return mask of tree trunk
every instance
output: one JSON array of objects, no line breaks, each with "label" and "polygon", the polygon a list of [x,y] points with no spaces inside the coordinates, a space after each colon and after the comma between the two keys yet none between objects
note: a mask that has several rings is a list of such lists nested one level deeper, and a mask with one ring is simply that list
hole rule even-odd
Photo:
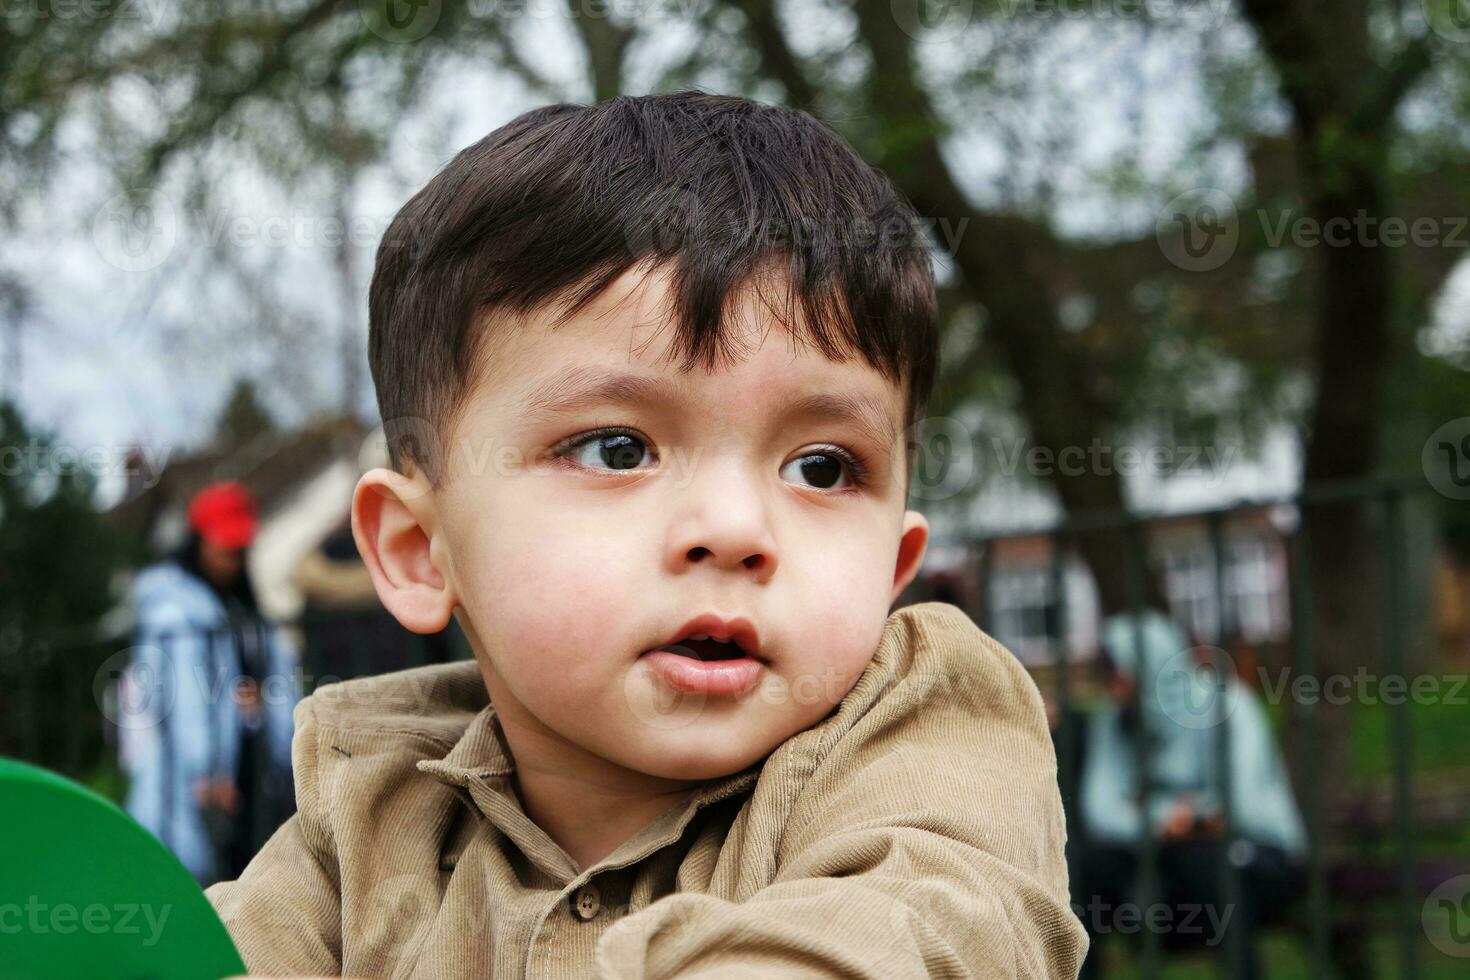
[{"label": "tree trunk", "polygon": [[[1373,52],[1366,2],[1245,0],[1243,6],[1278,74],[1281,91],[1290,103],[1308,214],[1322,232],[1314,321],[1315,398],[1306,441],[1303,481],[1307,489],[1328,489],[1371,479],[1379,463],[1379,421],[1392,360],[1396,355],[1393,255],[1363,218],[1380,221],[1390,213],[1388,154],[1398,103],[1429,62],[1423,41],[1411,42],[1384,67]],[[1376,526],[1394,530],[1377,518],[1371,499],[1322,502],[1304,506],[1303,523],[1309,577],[1312,648],[1319,678],[1350,677],[1362,666],[1381,674],[1378,653],[1383,647],[1382,556],[1392,553]],[[1321,795],[1326,808],[1351,779],[1352,697],[1340,705],[1325,697],[1317,703],[1318,732],[1313,759],[1293,754],[1291,769],[1299,794],[1307,767],[1332,778]],[[1363,942],[1333,943],[1333,958],[1344,976],[1370,976],[1371,968]],[[1319,849],[1342,843],[1318,835]]]}]

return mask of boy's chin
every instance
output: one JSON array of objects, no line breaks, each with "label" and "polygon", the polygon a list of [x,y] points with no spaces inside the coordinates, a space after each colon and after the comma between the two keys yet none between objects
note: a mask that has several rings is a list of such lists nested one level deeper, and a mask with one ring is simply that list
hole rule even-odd
[{"label": "boy's chin", "polygon": [[666,741],[664,750],[652,746],[632,767],[649,775],[668,780],[707,782],[733,775],[760,761],[770,754],[770,748],[760,752],[747,745],[744,751],[724,751],[712,746],[692,746],[685,743],[670,745]]}]

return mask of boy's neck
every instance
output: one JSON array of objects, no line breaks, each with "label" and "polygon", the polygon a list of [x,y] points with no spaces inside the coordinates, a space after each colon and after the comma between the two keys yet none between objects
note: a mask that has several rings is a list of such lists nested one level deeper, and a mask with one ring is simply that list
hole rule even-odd
[{"label": "boy's neck", "polygon": [[575,745],[541,723],[505,692],[493,670],[482,663],[482,673],[515,767],[514,783],[523,811],[582,868],[591,867],[669,809],[688,800],[702,783],[695,781],[671,780],[628,769]]},{"label": "boy's neck", "polygon": [[517,762],[515,781],[524,811],[540,827],[584,870],[606,857],[667,810],[686,802],[695,790],[687,786],[671,791],[646,793],[592,784],[576,776],[522,766]]}]

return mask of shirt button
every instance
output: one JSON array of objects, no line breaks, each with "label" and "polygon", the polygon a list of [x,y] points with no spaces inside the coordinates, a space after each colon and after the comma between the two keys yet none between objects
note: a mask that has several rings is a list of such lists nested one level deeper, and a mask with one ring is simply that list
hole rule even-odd
[{"label": "shirt button", "polygon": [[593,919],[598,913],[601,907],[600,893],[595,885],[588,883],[579,888],[575,894],[573,903],[575,911],[578,917],[585,921]]}]

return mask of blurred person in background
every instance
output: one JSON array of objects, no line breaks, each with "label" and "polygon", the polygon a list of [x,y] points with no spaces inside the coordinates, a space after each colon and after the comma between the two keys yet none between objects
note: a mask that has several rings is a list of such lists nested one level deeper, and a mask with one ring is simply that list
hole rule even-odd
[{"label": "blurred person in background", "polygon": [[193,496],[188,509],[189,536],[175,554],[139,572],[132,593],[137,622],[132,661],[122,680],[118,754],[129,779],[127,811],[170,848],[202,885],[237,876],[258,847],[292,809],[290,758],[293,710],[299,695],[295,656],[279,627],[262,619],[247,567],[248,550],[258,526],[254,501],[242,484],[227,482],[208,485]]},{"label": "blurred person in background", "polygon": [[[1105,624],[1098,669],[1107,700],[1087,717],[1079,795],[1082,832],[1073,904],[1094,942],[1080,976],[1102,976],[1098,940],[1109,931],[1134,932],[1155,920],[1138,902],[1139,854],[1145,823],[1139,808],[1138,738],[1148,737],[1147,831],[1157,844],[1160,893],[1150,900],[1170,907],[1162,935],[1164,948],[1203,944],[1218,949],[1229,930],[1240,930],[1241,961],[1234,976],[1262,976],[1254,941],[1257,928],[1283,911],[1304,888],[1305,831],[1268,720],[1258,700],[1228,668],[1220,680],[1206,672],[1181,629],[1163,614],[1152,612],[1111,617]],[[1221,804],[1215,740],[1222,733],[1229,743],[1231,828],[1226,836]],[[1221,877],[1223,859],[1237,871],[1238,903],[1226,904]],[[1121,905],[1139,907],[1127,920],[1117,916]]]}]

